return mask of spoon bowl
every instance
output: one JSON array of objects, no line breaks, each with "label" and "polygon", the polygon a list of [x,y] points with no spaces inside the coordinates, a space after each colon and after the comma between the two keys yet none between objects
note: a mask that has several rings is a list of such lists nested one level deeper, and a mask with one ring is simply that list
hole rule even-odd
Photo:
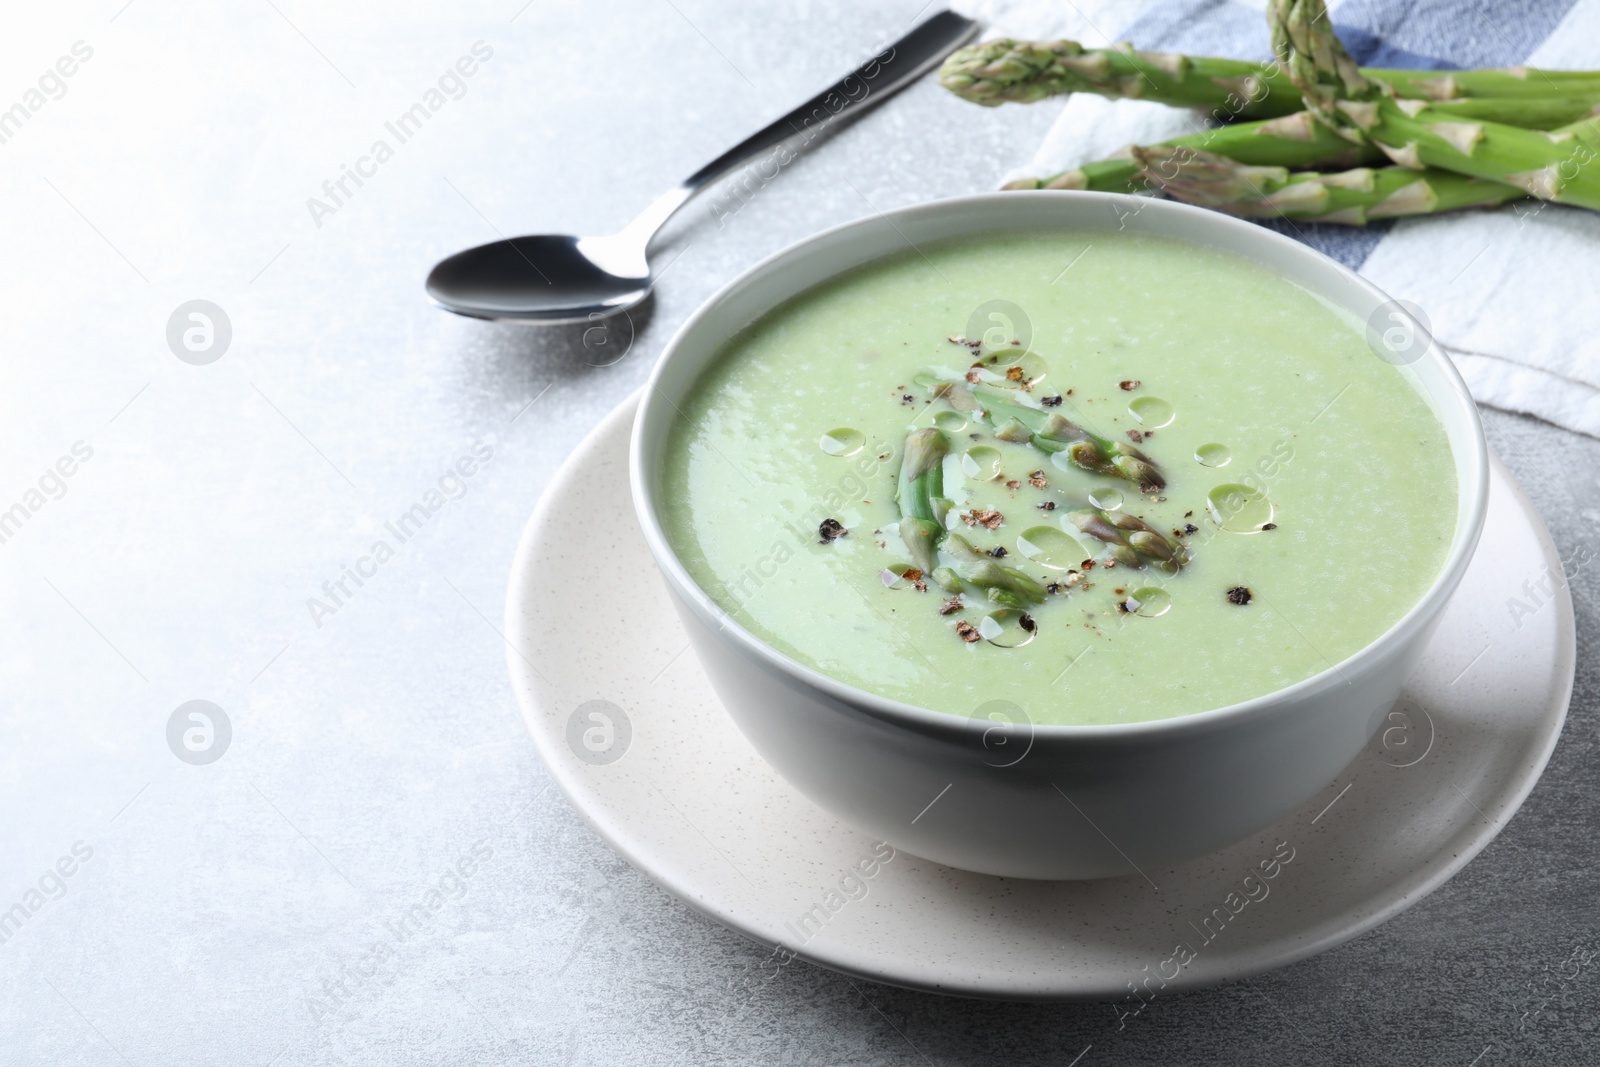
[{"label": "spoon bowl", "polygon": [[459,252],[437,263],[424,284],[429,297],[448,310],[474,318],[552,325],[587,321],[620,312],[639,304],[649,293],[652,281],[643,244],[628,241],[625,234],[599,238],[552,235],[523,236],[492,242]]}]

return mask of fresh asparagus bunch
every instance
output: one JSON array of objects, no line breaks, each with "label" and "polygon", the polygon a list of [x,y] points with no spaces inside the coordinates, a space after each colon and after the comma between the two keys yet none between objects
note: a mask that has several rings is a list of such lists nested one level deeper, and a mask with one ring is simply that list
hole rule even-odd
[{"label": "fresh asparagus bunch", "polygon": [[[1138,51],[1126,44],[1090,50],[1073,41],[1031,42],[1003,38],[962,48],[947,58],[940,72],[941,85],[963,98],[988,107],[1007,102],[1027,103],[1058,95],[1085,92],[1116,98],[1143,99],[1180,106],[1216,110],[1219,118],[1271,118],[1303,110],[1302,90],[1271,63]],[[1356,71],[1362,78],[1388,86],[1397,98],[1430,101],[1547,100],[1560,97],[1600,104],[1600,73],[1513,69],[1428,72],[1368,68]],[[1490,112],[1475,117],[1506,121],[1517,112],[1489,104]]]},{"label": "fresh asparagus bunch", "polygon": [[1336,173],[1292,172],[1281,166],[1251,166],[1219,155],[1154,146],[1132,150],[1147,185],[1181,201],[1245,217],[1279,218],[1361,225],[1375,220],[1429,214],[1471,207],[1490,207],[1524,196],[1521,188],[1432,168],[1413,170],[1396,166],[1353,169]]},{"label": "fresh asparagus bunch", "polygon": [[1600,169],[1585,167],[1595,153],[1583,140],[1486,121],[1462,122],[1417,100],[1397,100],[1385,84],[1365,77],[1332,31],[1323,0],[1270,0],[1268,14],[1275,49],[1287,77],[1302,91],[1306,106],[1331,128],[1356,144],[1365,139],[1378,145],[1397,165],[1415,170],[1431,167],[1511,185],[1540,198],[1600,210]]},{"label": "fresh asparagus bunch", "polygon": [[1089,50],[1071,41],[1029,42],[1005,39],[968,47],[952,55],[940,75],[945,86],[965,98],[989,106],[1079,91],[1210,109],[1212,118],[1228,124],[1118,154],[1053,176],[1009,182],[1007,188],[1082,189],[1115,192],[1156,192],[1238,213],[1361,224],[1369,220],[1498,204],[1525,195],[1600,209],[1600,168],[1588,167],[1600,153],[1600,72],[1542,71],[1519,67],[1492,70],[1421,72],[1358,67],[1339,42],[1327,18],[1324,0],[1272,0],[1267,11],[1277,62],[1262,63],[1137,51],[1128,45]]}]

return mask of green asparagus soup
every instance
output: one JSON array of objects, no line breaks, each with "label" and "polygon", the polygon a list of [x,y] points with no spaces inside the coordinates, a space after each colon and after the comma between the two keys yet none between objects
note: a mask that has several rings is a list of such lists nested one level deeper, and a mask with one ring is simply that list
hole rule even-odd
[{"label": "green asparagus soup", "polygon": [[1035,723],[1100,724],[1167,718],[1256,698],[1326,670],[1378,638],[1418,601],[1440,571],[1454,530],[1458,492],[1446,433],[1402,369],[1375,356],[1360,325],[1299,286],[1239,258],[1145,235],[1006,233],[924,247],[867,265],[781,305],[736,336],[694,388],[670,437],[665,461],[666,534],[696,582],[736,621],[794,660],[876,695],[966,716],[995,701],[1009,701]]}]

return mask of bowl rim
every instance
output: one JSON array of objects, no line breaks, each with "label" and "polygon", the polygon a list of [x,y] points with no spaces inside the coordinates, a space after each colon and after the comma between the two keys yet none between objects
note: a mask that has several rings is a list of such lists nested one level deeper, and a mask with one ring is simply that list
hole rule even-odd
[{"label": "bowl rim", "polygon": [[[850,232],[886,222],[898,231],[897,220],[1024,201],[1101,203],[1115,213],[1118,205],[1136,201],[1138,214],[1191,220],[1261,245],[1261,254],[1230,248],[1222,250],[1274,271],[1270,251],[1328,267],[1381,304],[1393,300],[1384,290],[1315,248],[1247,220],[1165,199],[1125,194],[1067,190],[1008,190],[941,199],[878,212],[826,228],[766,256],[721,286],[673,333],[644,386],[629,441],[629,485],[637,517],[652,556],[672,591],[710,628],[729,636],[744,654],[771,670],[850,708],[927,735],[967,735],[972,718],[883,697],[798,662],[749,631],[705,592],[684,566],[662,528],[643,452],[647,430],[665,395],[659,388],[686,341],[720,304],[789,259]],[[1233,704],[1162,718],[1107,724],[1027,723],[1033,741],[1147,742],[1153,739],[1208,733],[1268,715],[1342,683],[1346,668],[1379,658],[1397,634],[1431,623],[1453,594],[1476,549],[1487,509],[1489,469],[1487,444],[1479,412],[1460,373],[1430,332],[1430,345],[1412,366],[1421,376],[1423,362],[1440,377],[1450,400],[1459,406],[1466,430],[1458,433],[1441,413],[1437,413],[1458,466],[1463,455],[1467,477],[1458,484],[1458,518],[1449,553],[1425,593],[1391,626],[1345,658],[1300,681]],[[829,276],[836,277],[890,253],[881,253],[841,266]],[[828,280],[824,278],[795,290],[768,305],[767,311]],[[1198,238],[1164,232],[1166,238],[1205,247]],[[1316,296],[1347,312],[1345,304],[1306,285]],[[996,224],[994,233],[1018,228]]]}]

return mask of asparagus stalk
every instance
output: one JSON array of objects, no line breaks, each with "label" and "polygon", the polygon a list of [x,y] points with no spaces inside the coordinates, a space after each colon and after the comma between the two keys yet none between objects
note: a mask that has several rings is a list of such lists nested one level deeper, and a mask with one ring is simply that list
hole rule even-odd
[{"label": "asparagus stalk", "polygon": [[1162,535],[1136,516],[1119,511],[1114,513],[1092,508],[1073,511],[1068,517],[1081,531],[1106,543],[1117,562],[1133,567],[1150,566],[1172,574],[1189,561],[1183,546]]},{"label": "asparagus stalk", "polygon": [[[1160,146],[1210,152],[1247,164],[1296,168],[1347,168],[1382,160],[1382,152],[1369,142],[1354,144],[1304,110],[1283,117],[1224,125],[1160,142]],[[1598,103],[1591,98],[1532,99],[1468,99],[1431,105],[1430,109],[1447,112],[1462,122],[1480,119],[1505,122],[1531,129],[1558,129],[1591,117]],[[1149,189],[1138,162],[1130,153],[1090,163],[1044,178],[1022,178],[1006,184],[1005,189],[1065,189],[1128,193]]]},{"label": "asparagus stalk", "polygon": [[[1125,43],[1107,49],[1087,49],[1073,41],[1028,42],[1002,38],[959,49],[946,60],[939,75],[944,87],[967,100],[990,107],[1007,102],[1025,103],[1072,92],[1088,92],[1111,97],[1153,100],[1178,106],[1216,109],[1219,118],[1269,118],[1301,111],[1300,93],[1271,63],[1137,51]],[[1600,72],[1550,71],[1515,68],[1465,71],[1414,71],[1371,69],[1358,71],[1365,78],[1387,85],[1398,98],[1430,101],[1580,99],[1600,104]],[[1512,111],[1474,116],[1510,123]]]},{"label": "asparagus stalk", "polygon": [[1473,207],[1490,207],[1525,196],[1521,188],[1432,168],[1417,171],[1399,167],[1361,168],[1335,173],[1304,172],[1292,173],[1283,167],[1251,166],[1205,152],[1185,152],[1160,146],[1133,150],[1146,182],[1177,200],[1245,217],[1272,217],[1360,225],[1379,219],[1428,214]]},{"label": "asparagus stalk", "polygon": [[965,99],[991,107],[1006,102],[1026,103],[1065,93],[1088,92],[1113,97],[1148,99],[1185,107],[1230,108],[1233,115],[1244,117],[1271,117],[1301,110],[1297,90],[1283,79],[1267,77],[1272,67],[1242,61],[1137,51],[1126,45],[1105,49],[1086,49],[1073,41],[1031,42],[1003,38],[960,49],[947,58],[940,71],[941,85]]},{"label": "asparagus stalk", "polygon": [[1600,148],[1600,115],[1596,115],[1574,122],[1553,132],[1556,137],[1575,140],[1592,148]]},{"label": "asparagus stalk", "polygon": [[1415,170],[1431,167],[1511,185],[1543,199],[1600,209],[1600,168],[1587,167],[1597,153],[1582,137],[1530,130],[1484,121],[1462,122],[1420,101],[1396,101],[1383,84],[1373,81],[1359,69],[1333,33],[1322,0],[1271,0],[1267,11],[1275,50],[1289,79],[1302,89],[1306,106],[1337,132],[1355,142],[1365,138],[1377,144],[1397,165]]},{"label": "asparagus stalk", "polygon": [[934,427],[912,432],[905,441],[896,499],[901,514],[899,533],[917,566],[925,573],[931,574],[935,569],[938,543],[945,533],[944,519],[950,505],[943,495],[943,460],[950,444],[945,434]]},{"label": "asparagus stalk", "polygon": [[[1380,151],[1368,144],[1354,144],[1303,110],[1285,117],[1223,126],[1171,139],[1160,144],[1170,148],[1213,152],[1245,163],[1294,167],[1351,167],[1383,158]],[[1090,163],[1044,179],[1024,179],[1007,184],[1007,189],[1083,189],[1108,192],[1135,192],[1147,188],[1139,161],[1130,155]]]},{"label": "asparagus stalk", "polygon": [[[1472,97],[1455,100],[1429,101],[1429,108],[1463,121],[1483,120],[1537,130],[1556,129],[1594,115],[1600,110],[1600,89],[1587,95],[1541,97]],[[1402,94],[1401,99],[1423,99],[1418,97],[1408,97]]]}]

